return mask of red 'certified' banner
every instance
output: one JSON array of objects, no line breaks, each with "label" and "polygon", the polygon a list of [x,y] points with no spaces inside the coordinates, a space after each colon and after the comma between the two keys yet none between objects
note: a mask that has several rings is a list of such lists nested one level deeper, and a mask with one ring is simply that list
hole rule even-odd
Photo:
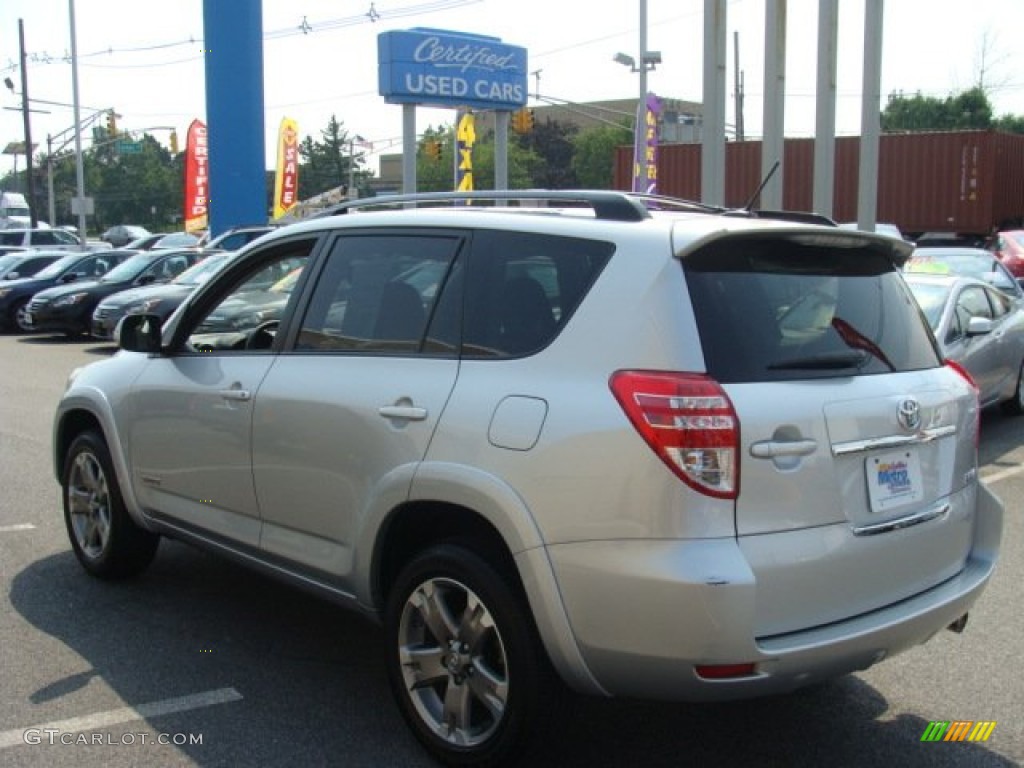
[{"label": "red 'certified' banner", "polygon": [[209,158],[207,128],[203,122],[197,119],[189,125],[186,142],[185,157],[185,189],[184,212],[185,230],[190,233],[208,228],[209,178]]}]

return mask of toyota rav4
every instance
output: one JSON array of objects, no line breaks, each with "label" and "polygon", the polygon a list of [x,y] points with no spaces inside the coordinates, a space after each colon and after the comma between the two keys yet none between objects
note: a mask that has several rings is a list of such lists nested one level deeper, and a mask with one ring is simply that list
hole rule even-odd
[{"label": "toyota rav4", "polygon": [[[54,417],[54,458],[72,548],[87,572],[105,578],[129,577],[148,566],[163,535],[205,547],[308,588],[382,622],[389,681],[409,727],[436,758],[458,765],[494,763],[516,749],[539,716],[548,684],[594,695],[708,701],[777,693],[861,669],[924,642],[945,627],[960,630],[993,571],[1001,534],[1003,507],[978,479],[978,394],[966,372],[945,361],[898,269],[913,246],[892,238],[621,192],[535,192],[418,196],[351,202],[329,215],[279,229],[246,248],[161,325],[157,316],[128,316],[117,331],[122,352],[73,374]],[[285,278],[291,288],[269,303],[265,287]]]}]

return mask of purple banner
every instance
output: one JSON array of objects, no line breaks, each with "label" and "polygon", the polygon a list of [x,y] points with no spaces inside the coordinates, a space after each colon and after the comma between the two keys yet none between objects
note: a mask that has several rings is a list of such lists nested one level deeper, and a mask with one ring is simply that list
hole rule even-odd
[{"label": "purple banner", "polygon": [[661,110],[660,98],[649,92],[645,102],[638,103],[637,119],[635,135],[632,191],[656,195],[657,187],[657,154],[658,136],[657,125]]}]

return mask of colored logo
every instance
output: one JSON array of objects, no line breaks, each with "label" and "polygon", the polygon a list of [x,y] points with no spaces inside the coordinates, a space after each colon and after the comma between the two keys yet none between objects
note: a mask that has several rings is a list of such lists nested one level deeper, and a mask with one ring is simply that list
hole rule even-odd
[{"label": "colored logo", "polygon": [[920,405],[914,398],[906,398],[900,404],[898,410],[898,422],[906,431],[915,431],[920,427],[921,421]]},{"label": "colored logo", "polygon": [[921,741],[961,741],[982,742],[988,740],[997,724],[997,721],[932,721],[928,725],[921,737]]}]

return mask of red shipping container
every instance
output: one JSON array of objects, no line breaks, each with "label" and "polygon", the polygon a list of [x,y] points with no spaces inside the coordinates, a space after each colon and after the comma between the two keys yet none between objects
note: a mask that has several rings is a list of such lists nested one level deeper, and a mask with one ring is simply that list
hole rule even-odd
[{"label": "red shipping container", "polygon": [[[985,131],[945,132],[885,134],[880,138],[877,221],[895,223],[905,234],[932,231],[986,234],[993,229],[1024,225],[1024,135]],[[700,197],[701,151],[700,144],[668,144],[658,147],[658,193],[699,201]],[[726,146],[725,205],[736,208],[745,204],[761,182],[761,142],[727,142]],[[804,138],[785,140],[783,206],[789,210],[810,211],[812,207],[814,139]],[[836,139],[833,218],[838,221],[856,221],[859,151],[860,137],[840,137]],[[629,190],[631,148],[618,148],[615,160],[615,188]]]}]

